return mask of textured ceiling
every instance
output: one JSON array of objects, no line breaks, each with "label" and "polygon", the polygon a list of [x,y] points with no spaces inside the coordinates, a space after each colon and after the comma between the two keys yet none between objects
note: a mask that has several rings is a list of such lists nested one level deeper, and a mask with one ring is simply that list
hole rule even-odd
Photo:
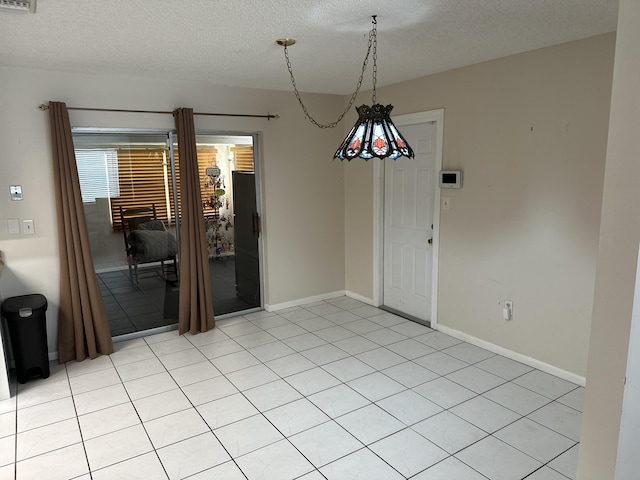
[{"label": "textured ceiling", "polygon": [[[300,91],[347,94],[354,90],[364,57],[372,15],[378,15],[378,87],[487,60],[613,31],[616,27],[618,0],[218,0],[38,0],[36,14],[0,12],[0,65],[48,69],[77,72],[194,80],[226,85],[283,90],[291,90],[282,50],[274,41],[282,37],[295,38],[298,43],[289,50]],[[363,88],[371,88],[371,71],[369,67]]]}]

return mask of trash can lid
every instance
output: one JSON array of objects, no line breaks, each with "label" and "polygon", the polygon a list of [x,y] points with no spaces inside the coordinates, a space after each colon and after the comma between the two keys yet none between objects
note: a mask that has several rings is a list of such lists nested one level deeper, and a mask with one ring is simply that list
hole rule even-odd
[{"label": "trash can lid", "polygon": [[36,310],[44,308],[46,311],[47,303],[46,297],[40,294],[31,294],[27,295],[12,297],[5,300],[2,304],[2,313],[19,313],[21,309],[29,308],[33,310]]}]

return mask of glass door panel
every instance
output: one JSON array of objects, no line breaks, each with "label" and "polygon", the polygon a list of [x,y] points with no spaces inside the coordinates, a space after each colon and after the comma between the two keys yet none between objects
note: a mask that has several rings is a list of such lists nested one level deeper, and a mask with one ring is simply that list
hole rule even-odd
[{"label": "glass door panel", "polygon": [[204,219],[206,227],[211,279],[212,297],[215,316],[223,315],[261,307],[260,282],[260,268],[258,244],[259,228],[259,218],[257,209],[254,164],[253,136],[197,135],[196,139]]},{"label": "glass door panel", "polygon": [[106,308],[112,337],[177,324],[179,290],[178,277],[178,253],[177,222],[171,154],[167,133],[97,132],[74,131],[74,143],[84,207],[94,264]]}]

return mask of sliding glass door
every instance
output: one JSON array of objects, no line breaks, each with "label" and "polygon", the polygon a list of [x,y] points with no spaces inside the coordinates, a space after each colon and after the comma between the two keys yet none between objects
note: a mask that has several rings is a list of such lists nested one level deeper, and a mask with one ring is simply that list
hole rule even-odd
[{"label": "sliding glass door", "polygon": [[[112,131],[86,131],[78,128],[74,133],[74,143],[85,212],[96,273],[104,299],[112,337],[153,329],[170,328],[178,322],[179,279],[180,206],[179,147],[172,132]],[[204,218],[206,227],[214,311],[216,317],[261,307],[258,241],[260,223],[257,208],[253,136],[197,135],[198,167]]]}]

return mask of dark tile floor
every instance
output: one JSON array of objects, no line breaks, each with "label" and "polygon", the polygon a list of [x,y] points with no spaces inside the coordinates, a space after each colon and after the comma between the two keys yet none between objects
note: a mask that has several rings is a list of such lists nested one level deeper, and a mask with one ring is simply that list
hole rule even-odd
[{"label": "dark tile floor", "polygon": [[[139,283],[136,287],[130,280],[128,269],[97,274],[110,326],[111,336],[116,336],[176,324],[178,319],[179,282],[165,280],[158,267],[139,267]],[[224,260],[210,261],[212,295],[215,316],[246,310],[260,305],[250,305],[235,296],[235,266],[234,257],[225,257]]]}]

